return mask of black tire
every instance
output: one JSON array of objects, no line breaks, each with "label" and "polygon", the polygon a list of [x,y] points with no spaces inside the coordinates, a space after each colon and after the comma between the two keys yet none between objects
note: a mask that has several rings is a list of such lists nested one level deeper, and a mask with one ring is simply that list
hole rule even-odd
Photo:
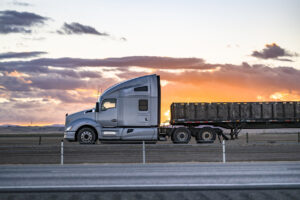
[{"label": "black tire", "polygon": [[196,139],[198,143],[213,143],[216,139],[216,133],[214,129],[209,127],[204,127],[206,128],[201,128],[196,135]]},{"label": "black tire", "polygon": [[185,143],[183,144],[189,143],[189,142],[191,138],[191,131],[188,129],[184,127],[180,127],[182,128],[178,128],[173,132],[172,137],[173,144],[174,143]]},{"label": "black tire", "polygon": [[82,128],[81,128],[78,133],[78,137],[77,137],[80,144],[95,144],[96,139],[96,135],[95,131],[92,128],[86,127]]}]

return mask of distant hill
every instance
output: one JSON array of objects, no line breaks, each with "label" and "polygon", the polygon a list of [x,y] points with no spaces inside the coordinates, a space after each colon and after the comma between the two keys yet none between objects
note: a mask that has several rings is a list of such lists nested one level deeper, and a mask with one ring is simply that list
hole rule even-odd
[{"label": "distant hill", "polygon": [[64,127],[63,125],[55,124],[56,125],[46,126],[26,126],[8,125],[1,125],[0,128],[0,134],[21,133],[25,133],[23,134],[30,133],[60,133],[64,132]]},{"label": "distant hill", "polygon": [[33,126],[35,125],[31,126],[25,126],[10,124],[2,124],[4,125],[0,125],[0,127],[64,127],[64,124],[55,124],[43,126]]},{"label": "distant hill", "polygon": [[15,125],[7,124],[3,124],[5,125],[0,125],[0,127],[18,127],[20,125]]},{"label": "distant hill", "polygon": [[53,124],[51,125],[47,126],[49,127],[64,127],[66,125],[62,124]]}]

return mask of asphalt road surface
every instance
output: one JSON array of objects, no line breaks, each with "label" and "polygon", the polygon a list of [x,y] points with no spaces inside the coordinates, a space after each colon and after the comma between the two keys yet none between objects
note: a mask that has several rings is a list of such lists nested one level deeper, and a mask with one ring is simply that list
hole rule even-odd
[{"label": "asphalt road surface", "polygon": [[221,164],[213,163],[191,164],[120,164],[74,165],[4,165],[0,166],[0,199],[38,199],[42,198],[47,199],[108,199],[182,199],[298,199],[300,194],[300,162],[267,162],[263,163],[239,163]]}]

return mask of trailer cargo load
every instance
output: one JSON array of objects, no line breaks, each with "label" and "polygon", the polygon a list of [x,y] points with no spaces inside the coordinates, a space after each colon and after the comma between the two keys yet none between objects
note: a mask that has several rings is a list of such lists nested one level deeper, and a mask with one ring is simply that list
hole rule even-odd
[{"label": "trailer cargo load", "polygon": [[288,102],[226,102],[206,103],[202,102],[194,103],[171,103],[171,124],[178,125],[193,124],[191,125],[208,124],[215,125],[226,128],[234,128],[234,126],[239,125],[249,129],[254,128],[275,128],[277,127],[296,128],[300,127],[299,119],[300,121],[300,102],[295,102],[292,101]]}]

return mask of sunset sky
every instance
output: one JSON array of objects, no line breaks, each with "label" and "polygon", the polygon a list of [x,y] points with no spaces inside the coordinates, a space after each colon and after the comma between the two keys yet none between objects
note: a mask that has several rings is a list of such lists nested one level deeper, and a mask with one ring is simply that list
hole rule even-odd
[{"label": "sunset sky", "polygon": [[65,113],[70,113],[93,107],[100,93],[116,83],[139,76],[156,73],[162,77],[162,121],[168,120],[170,102],[263,101],[296,101],[300,99],[300,0],[253,0],[245,1],[231,0],[225,1],[221,0],[149,1],[128,0],[124,1],[74,0],[0,0],[0,124],[35,125],[64,124]]}]

